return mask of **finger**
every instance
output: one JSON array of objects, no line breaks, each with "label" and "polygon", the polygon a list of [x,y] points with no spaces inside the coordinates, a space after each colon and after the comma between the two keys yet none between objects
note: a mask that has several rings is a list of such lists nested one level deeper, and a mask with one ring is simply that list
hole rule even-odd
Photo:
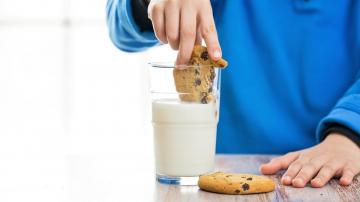
[{"label": "finger", "polygon": [[280,157],[274,158],[268,163],[262,165],[260,168],[261,173],[266,174],[273,174],[282,169],[286,169],[292,162],[298,158],[299,154],[298,152],[292,152]]},{"label": "finger", "polygon": [[312,160],[303,166],[292,182],[293,186],[296,187],[303,187],[317,174],[324,162],[322,162],[318,160]]},{"label": "finger", "polygon": [[165,5],[165,27],[167,40],[169,43],[172,49],[177,50],[179,49],[179,28],[180,14],[179,7],[177,3],[177,1],[168,1],[170,2]]},{"label": "finger", "polygon": [[358,172],[358,170],[353,168],[354,167],[348,166],[347,166],[343,169],[342,176],[340,179],[340,184],[344,186],[350,185],[351,184],[354,177]]},{"label": "finger", "polygon": [[202,44],[202,38],[199,28],[198,29],[198,30],[196,34],[196,37],[195,44],[200,45]]},{"label": "finger", "polygon": [[193,11],[191,7],[187,8],[185,7],[181,9],[180,20],[180,40],[178,56],[176,62],[176,64],[186,64],[190,58],[195,42],[196,34],[196,15],[194,9]]},{"label": "finger", "polygon": [[149,17],[151,19],[156,37],[163,43],[166,44],[167,42],[165,26],[164,13],[164,9],[162,5],[154,5],[150,12]]},{"label": "finger", "polygon": [[308,159],[300,158],[297,159],[297,160],[290,164],[290,165],[287,170],[284,174],[282,178],[282,183],[286,185],[290,185],[295,177],[306,163],[308,163]]},{"label": "finger", "polygon": [[200,18],[200,24],[201,34],[206,44],[210,57],[215,61],[219,60],[222,56],[221,48],[219,43],[217,34],[214,20],[213,18],[211,6],[205,6],[204,11],[200,13],[199,20]]},{"label": "finger", "polygon": [[335,161],[331,161],[322,166],[319,172],[316,177],[312,180],[311,181],[311,185],[314,187],[321,187],[325,185],[336,173],[339,169],[340,169],[341,165],[340,163]]}]

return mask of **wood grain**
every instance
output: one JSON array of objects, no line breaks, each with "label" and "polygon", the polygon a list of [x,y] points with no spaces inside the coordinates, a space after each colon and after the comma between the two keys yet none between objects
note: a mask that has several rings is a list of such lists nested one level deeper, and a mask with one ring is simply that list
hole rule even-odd
[{"label": "wood grain", "polygon": [[[327,202],[336,201],[344,201],[348,202],[356,201],[360,201],[360,178],[358,177],[355,179],[352,185],[345,187],[339,185],[336,179],[334,179],[328,184],[322,188],[313,188],[309,186],[302,188],[296,188],[281,185],[280,180],[282,172],[270,177],[276,182],[276,190],[270,193],[247,195],[225,195],[206,192],[201,190],[196,186],[187,186],[165,185],[156,183],[155,192],[155,201],[162,202],[190,202],[194,201],[199,202],[234,202],[247,201],[252,202],[275,201],[283,202],[292,201],[302,201],[306,202],[321,201]],[[274,156],[258,155],[218,155],[216,158],[216,170],[227,172],[232,172],[247,173],[260,174],[258,169],[261,164],[270,160]]]}]

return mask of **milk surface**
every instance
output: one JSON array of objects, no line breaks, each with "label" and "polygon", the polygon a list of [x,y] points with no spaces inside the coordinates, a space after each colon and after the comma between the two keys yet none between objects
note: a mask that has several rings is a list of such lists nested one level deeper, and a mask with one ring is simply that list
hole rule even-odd
[{"label": "milk surface", "polygon": [[205,104],[180,102],[174,99],[161,99],[152,101],[152,115],[154,134],[155,149],[156,169],[157,174],[172,176],[196,176],[213,171],[214,167],[214,163],[216,139],[216,132],[218,120],[218,104],[212,103]]}]

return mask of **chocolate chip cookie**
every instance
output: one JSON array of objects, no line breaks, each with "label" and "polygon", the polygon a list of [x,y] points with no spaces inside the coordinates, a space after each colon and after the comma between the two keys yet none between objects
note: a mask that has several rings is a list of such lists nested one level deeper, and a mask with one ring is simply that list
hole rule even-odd
[{"label": "chocolate chip cookie", "polygon": [[213,86],[215,76],[215,67],[221,68],[225,68],[227,65],[227,61],[221,59],[217,61],[213,61],[208,55],[207,48],[199,45],[196,45],[193,50],[191,57],[188,63],[186,68],[174,68],[173,74],[176,86],[177,93],[180,93],[180,99],[183,101],[199,102],[204,104],[208,103],[214,99]]},{"label": "chocolate chip cookie", "polygon": [[269,192],[275,190],[275,183],[270,179],[264,176],[260,176],[251,174],[243,174],[229,173],[217,172],[212,174],[199,176],[198,186],[203,190],[211,192],[226,194],[231,194],[235,195],[240,194],[248,194]]}]

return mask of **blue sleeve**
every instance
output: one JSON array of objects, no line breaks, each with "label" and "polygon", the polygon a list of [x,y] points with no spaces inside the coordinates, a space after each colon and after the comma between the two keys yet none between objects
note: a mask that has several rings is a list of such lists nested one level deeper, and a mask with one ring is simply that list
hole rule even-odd
[{"label": "blue sleeve", "polygon": [[358,79],[342,98],[338,101],[336,105],[332,110],[326,117],[321,120],[317,130],[317,140],[320,141],[322,140],[323,132],[330,126],[334,124],[340,124],[350,129],[360,135],[360,79],[358,76]]},{"label": "blue sleeve", "polygon": [[[355,81],[351,87],[347,91],[343,97],[337,102],[335,106],[326,117],[321,120],[317,128],[317,140],[320,141],[322,140],[324,131],[330,126],[334,124],[339,124],[344,126],[350,129],[356,133],[356,134],[360,135],[360,70],[359,69]],[[349,32],[353,34],[351,36],[352,52],[356,61],[355,63],[356,67],[360,68],[360,7],[360,2],[356,1],[352,7],[349,14],[350,18],[349,28]]]},{"label": "blue sleeve", "polygon": [[153,32],[141,32],[139,28],[136,24],[132,15],[131,0],[108,0],[106,8],[107,16],[107,23],[110,37],[115,46],[124,51],[128,52],[132,52],[141,51],[153,46],[160,44]]}]

